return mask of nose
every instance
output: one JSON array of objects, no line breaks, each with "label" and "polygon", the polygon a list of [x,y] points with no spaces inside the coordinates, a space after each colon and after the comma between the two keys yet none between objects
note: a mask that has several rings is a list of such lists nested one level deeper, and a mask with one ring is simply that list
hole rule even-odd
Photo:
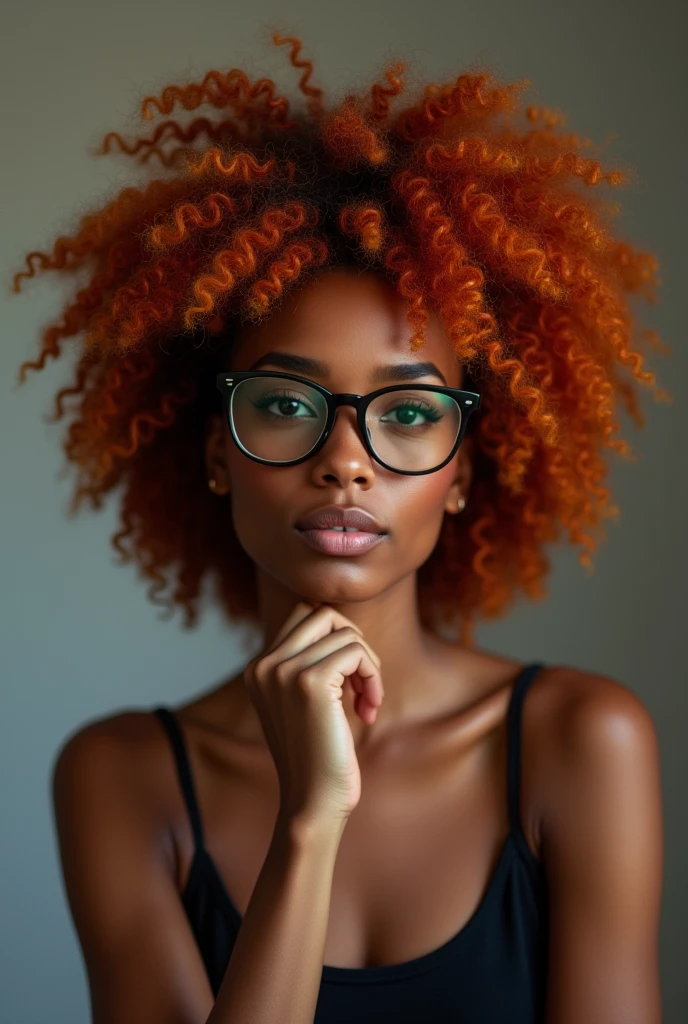
[{"label": "nose", "polygon": [[369,457],[365,444],[359,432],[357,414],[354,399],[343,396],[344,400],[339,402],[335,411],[334,422],[329,436],[323,447],[328,448],[336,436],[336,444],[340,444],[340,439],[344,438],[346,443],[351,444],[354,438],[360,449],[362,456]]},{"label": "nose", "polygon": [[358,429],[357,413],[352,401],[339,402],[330,434],[315,458],[314,471],[337,479],[342,486],[346,486],[350,479],[363,477],[371,483],[374,476],[374,461],[368,451]]}]

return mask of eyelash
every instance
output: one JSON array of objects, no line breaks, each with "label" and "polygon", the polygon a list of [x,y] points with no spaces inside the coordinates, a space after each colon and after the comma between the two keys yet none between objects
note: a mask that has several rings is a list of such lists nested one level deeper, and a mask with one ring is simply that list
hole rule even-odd
[{"label": "eyelash", "polygon": [[[267,395],[264,395],[258,402],[254,403],[257,408],[266,409],[276,400],[280,398],[286,398],[304,405],[305,407],[310,408],[303,398],[289,393],[285,391],[275,391]],[[418,401],[414,401],[410,400],[402,400],[399,405],[393,408],[411,408],[416,409],[424,415],[431,422],[438,422],[442,417],[426,404]],[[281,417],[270,414],[276,418],[291,418],[289,417]]]}]

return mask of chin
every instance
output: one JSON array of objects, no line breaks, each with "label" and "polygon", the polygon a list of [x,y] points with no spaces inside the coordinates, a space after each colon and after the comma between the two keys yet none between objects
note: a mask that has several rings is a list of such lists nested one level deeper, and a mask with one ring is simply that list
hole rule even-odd
[{"label": "chin", "polygon": [[360,569],[357,572],[355,566],[339,566],[325,565],[318,574],[319,579],[310,578],[307,583],[303,580],[284,583],[301,599],[309,603],[320,603],[332,605],[354,604],[374,599],[379,596],[383,589],[378,581],[362,579]]}]

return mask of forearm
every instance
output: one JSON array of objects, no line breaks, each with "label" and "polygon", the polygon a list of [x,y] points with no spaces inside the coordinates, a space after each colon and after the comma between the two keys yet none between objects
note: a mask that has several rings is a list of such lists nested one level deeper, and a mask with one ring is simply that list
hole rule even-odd
[{"label": "forearm", "polygon": [[220,990],[207,1024],[312,1024],[320,985],[330,905],[333,870],[344,825],[324,828],[306,834],[298,832],[278,818],[270,846],[243,919]]}]

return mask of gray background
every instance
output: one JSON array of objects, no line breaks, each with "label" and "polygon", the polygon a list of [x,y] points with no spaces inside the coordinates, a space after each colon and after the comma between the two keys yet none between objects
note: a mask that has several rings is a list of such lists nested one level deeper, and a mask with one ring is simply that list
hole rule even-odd
[{"label": "gray background", "polygon": [[56,315],[66,287],[51,274],[26,282],[20,295],[10,293],[11,278],[30,249],[50,250],[55,235],[71,230],[80,214],[114,186],[135,180],[135,167],[124,157],[93,158],[87,152],[110,130],[149,134],[132,119],[140,97],[214,68],[243,67],[251,78],[267,75],[294,96],[298,74],[288,64],[288,49],[270,43],[270,27],[302,37],[306,53],[315,63],[315,82],[337,97],[352,86],[367,87],[391,55],[410,60],[409,74],[442,83],[476,60],[486,62],[505,80],[532,79],[523,101],[562,108],[572,129],[599,142],[614,137],[605,162],[635,165],[638,183],[624,193],[620,229],[634,244],[658,253],[663,269],[662,305],[643,314],[675,351],[651,364],[674,396],[672,407],[645,401],[649,427],[638,433],[623,419],[624,433],[641,456],[635,467],[614,460],[610,479],[622,512],[589,577],[568,549],[555,552],[548,602],[519,605],[504,621],[478,629],[479,645],[514,657],[565,663],[611,675],[638,693],[653,717],[660,739],[665,807],[666,852],[660,952],[665,1023],[677,1024],[686,1018],[686,707],[685,389],[688,370],[684,341],[686,271],[685,4],[581,0],[567,5],[535,0],[483,0],[478,4],[410,0],[325,3],[320,0],[182,3],[26,0],[3,14],[0,67],[3,138],[2,181],[2,398],[0,403],[2,506],[2,712],[0,716],[1,841],[0,908],[0,1016],[9,1023],[81,1024],[89,1019],[86,980],[60,877],[49,793],[50,769],[58,746],[81,722],[119,709],[182,701],[238,667],[250,655],[212,607],[196,632],[183,631],[180,617],[162,622],[132,567],[119,568],[108,540],[117,525],[114,503],[99,514],[66,518],[70,480],[60,476],[62,427],[44,424],[55,390],[71,379],[72,351],[16,387],[17,364],[36,355],[39,329]]}]

